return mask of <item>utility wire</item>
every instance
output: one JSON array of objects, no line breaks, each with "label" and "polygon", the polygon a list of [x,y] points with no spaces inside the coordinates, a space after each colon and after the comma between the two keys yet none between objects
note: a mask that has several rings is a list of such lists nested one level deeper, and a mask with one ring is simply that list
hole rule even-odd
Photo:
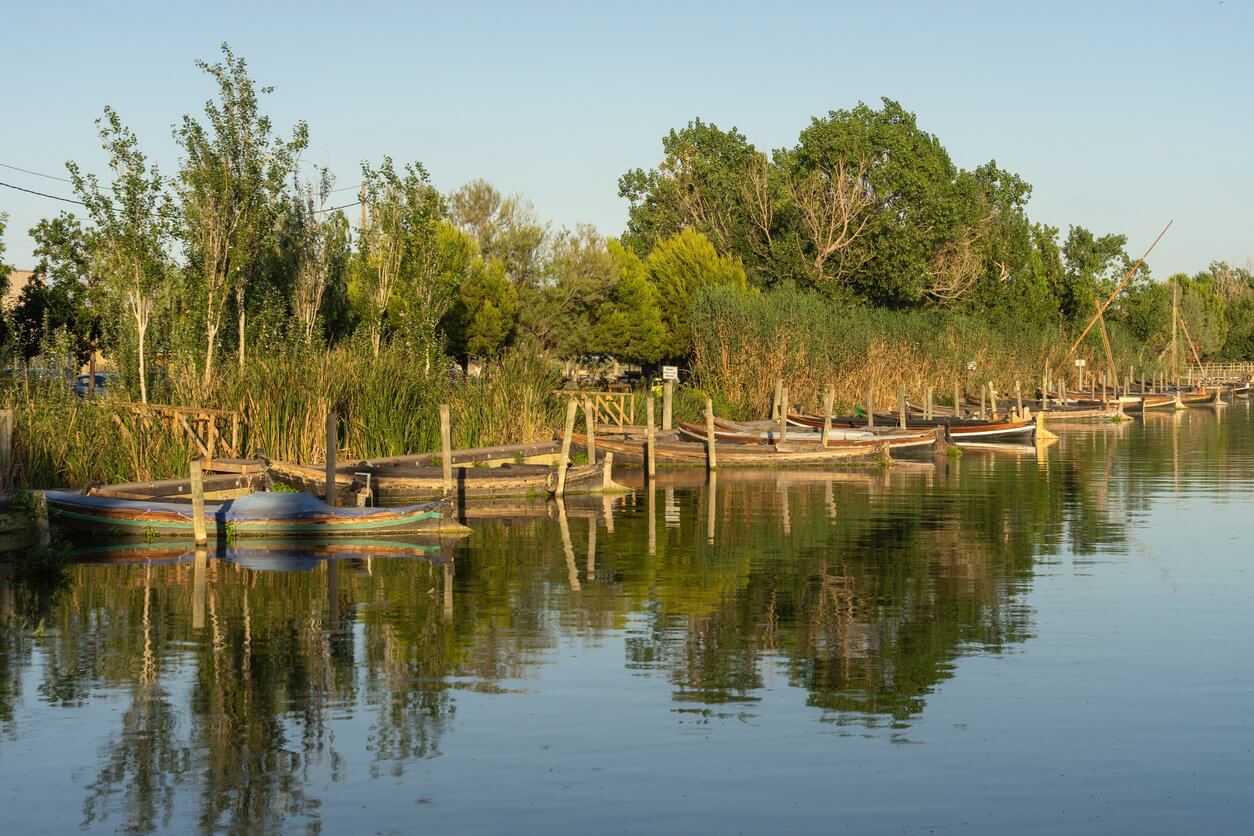
[{"label": "utility wire", "polygon": [[30,194],[64,202],[80,205],[86,205],[81,201],[49,194],[3,182],[0,182],[0,186],[2,186]]},{"label": "utility wire", "polygon": [[67,183],[71,183],[71,179],[56,176],[0,162],[0,167],[9,169],[40,177]]},{"label": "utility wire", "polygon": [[[26,193],[50,199],[82,206],[85,205],[82,201],[41,192],[0,181],[0,186],[5,187]],[[324,208],[315,210],[315,214],[330,212],[358,205],[360,201],[354,201],[342,205]]]}]

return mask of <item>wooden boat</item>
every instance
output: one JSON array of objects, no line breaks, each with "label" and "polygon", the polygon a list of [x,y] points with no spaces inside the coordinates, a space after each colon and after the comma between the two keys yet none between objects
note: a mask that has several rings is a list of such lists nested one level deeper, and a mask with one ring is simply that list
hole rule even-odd
[{"label": "wooden boat", "polygon": [[[354,497],[363,493],[378,503],[412,502],[441,497],[446,494],[442,467],[409,464],[401,456],[387,460],[366,461],[337,467],[335,478],[337,493]],[[547,496],[556,490],[557,468],[541,465],[508,464],[492,467],[461,464],[452,467],[453,487],[450,494],[458,499],[493,497]],[[321,466],[283,462],[270,462],[270,473],[275,478],[311,493],[323,493],[325,489],[325,471]],[[601,463],[568,467],[565,486],[566,493],[617,492],[628,490],[605,478]]]},{"label": "wooden boat", "polygon": [[[776,444],[781,440],[777,422],[769,422],[770,426],[761,427],[730,422],[716,418],[714,435],[717,442],[772,445]],[[829,446],[836,441],[873,441],[876,437],[876,433],[845,428],[834,428],[829,435]],[[788,443],[822,443],[822,434],[807,426],[804,430],[787,432],[784,441]],[[680,421],[676,424],[681,434],[691,439],[704,442],[707,438],[707,431],[704,425]]]},{"label": "wooden boat", "polygon": [[[1019,419],[1006,418],[990,420],[958,418],[951,416],[939,416],[929,419],[906,415],[907,430],[933,430],[938,427],[944,427],[949,440],[958,444],[977,441],[988,442],[1031,441],[1036,429],[1035,418]],[[789,414],[789,419],[805,426],[821,427],[825,421],[821,415],[799,414]],[[840,416],[831,418],[832,425],[842,427],[865,427],[866,418],[858,416]],[[889,425],[897,421],[900,417],[886,414],[876,414],[875,419]]]},{"label": "wooden boat", "polygon": [[[207,536],[218,539],[249,536],[315,537],[368,536],[463,531],[463,527],[451,518],[452,502],[439,501],[396,508],[335,508],[307,493],[260,492],[218,503],[205,503]],[[63,491],[47,491],[46,495],[50,520],[95,532],[149,537],[157,535],[194,536],[194,518],[191,503],[120,498]]]},{"label": "wooden boat", "polygon": [[[782,445],[716,440],[715,451],[719,467],[779,467],[841,464],[874,459],[885,444],[892,450],[933,445],[936,433],[893,430],[870,440],[834,440],[826,448],[816,443],[792,443],[791,439]],[[687,440],[677,431],[665,431],[655,436],[654,457],[657,464],[683,466],[707,466],[707,442],[703,440]],[[596,437],[597,450],[613,451],[616,461],[644,463],[647,453],[646,439],[635,435],[618,437]],[[586,449],[587,437],[580,434],[572,434],[572,445],[578,449]]]}]

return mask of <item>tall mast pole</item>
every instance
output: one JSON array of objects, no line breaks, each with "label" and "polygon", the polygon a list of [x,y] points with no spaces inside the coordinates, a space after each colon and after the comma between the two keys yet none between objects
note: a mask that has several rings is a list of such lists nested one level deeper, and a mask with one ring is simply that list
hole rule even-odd
[{"label": "tall mast pole", "polygon": [[1173,381],[1178,377],[1177,358],[1178,307],[1179,295],[1179,286],[1178,282],[1172,281],[1172,308],[1171,341],[1170,345],[1171,355],[1171,368]]}]

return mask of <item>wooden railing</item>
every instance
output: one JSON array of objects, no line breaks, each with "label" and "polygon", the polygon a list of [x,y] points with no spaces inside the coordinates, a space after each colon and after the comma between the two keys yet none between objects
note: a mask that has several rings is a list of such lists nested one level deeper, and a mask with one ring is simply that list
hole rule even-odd
[{"label": "wooden railing", "polygon": [[630,391],[593,391],[561,390],[553,393],[560,398],[575,398],[581,403],[586,399],[596,424],[613,426],[620,429],[635,425],[635,400],[634,393]]},{"label": "wooden railing", "polygon": [[[237,458],[241,456],[241,420],[239,411],[128,402],[122,402],[116,405],[118,410],[130,412],[147,428],[154,422],[167,422],[174,433],[183,432],[187,438],[192,455],[198,455],[210,461],[216,458]],[[112,417],[123,433],[129,432],[116,412]]]},{"label": "wooden railing", "polygon": [[1254,362],[1207,363],[1201,366],[1200,372],[1205,382],[1228,382],[1243,381],[1254,376]]}]

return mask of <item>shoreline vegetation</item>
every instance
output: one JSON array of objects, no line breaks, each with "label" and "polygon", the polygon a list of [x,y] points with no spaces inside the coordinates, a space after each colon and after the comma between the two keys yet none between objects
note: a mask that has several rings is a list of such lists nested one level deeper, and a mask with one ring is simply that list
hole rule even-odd
[{"label": "shoreline vegetation", "polygon": [[[311,132],[303,121],[282,132],[262,106],[273,89],[255,84],[244,60],[224,45],[217,63],[199,62],[215,89],[202,111],[178,120],[173,132],[179,163],[173,175],[157,169],[117,112],[106,107],[97,123],[109,168],[93,174],[67,163],[76,207],[36,224],[35,275],[0,321],[4,369],[0,406],[14,410],[12,475],[15,485],[42,488],[184,475],[190,450],[180,427],[123,408],[131,401],[236,411],[247,453],[308,464],[325,458],[327,412],[341,415],[340,460],[439,450],[439,404],[450,404],[455,448],[546,440],[563,424],[562,367],[598,368],[610,357],[643,370],[635,390],[643,397],[662,363],[682,368],[675,419],[701,422],[707,396],[727,418],[762,417],[771,406],[772,383],[782,378],[795,401],[817,406],[830,383],[840,408],[930,386],[1040,384],[1126,273],[1132,278],[1079,351],[1093,373],[1107,368],[1178,377],[1191,363],[1254,359],[1254,273],[1220,262],[1159,281],[1128,255],[1126,237],[1073,226],[1065,233],[1027,217],[1031,186],[993,162],[964,171],[902,105],[890,100],[814,117],[793,146],[764,154],[739,133],[698,120],[666,134],[657,166],[625,172],[618,185],[630,211],[625,233],[609,238],[589,225],[554,230],[522,196],[502,194],[484,180],[441,194],[418,161],[363,162],[360,178],[346,183],[303,159]],[[71,378],[99,358],[108,373],[103,397],[74,396]],[[0,213],[0,283],[8,284],[2,240],[5,217]]]}]

